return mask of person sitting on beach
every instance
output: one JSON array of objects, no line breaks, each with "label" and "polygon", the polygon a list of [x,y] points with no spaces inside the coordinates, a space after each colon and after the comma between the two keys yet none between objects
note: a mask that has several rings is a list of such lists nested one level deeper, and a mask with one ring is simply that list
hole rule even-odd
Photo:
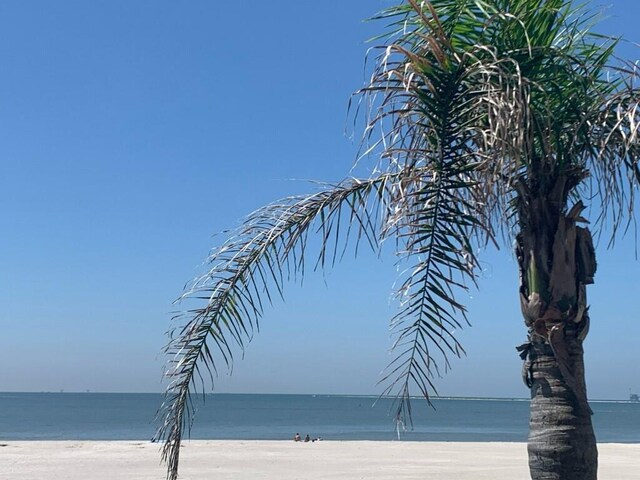
[{"label": "person sitting on beach", "polygon": [[310,441],[310,437],[309,434],[307,434],[304,440],[305,442],[309,442]]},{"label": "person sitting on beach", "polygon": [[296,433],[294,437],[294,441],[296,442],[300,442],[301,441],[301,437],[300,437],[299,433]]}]

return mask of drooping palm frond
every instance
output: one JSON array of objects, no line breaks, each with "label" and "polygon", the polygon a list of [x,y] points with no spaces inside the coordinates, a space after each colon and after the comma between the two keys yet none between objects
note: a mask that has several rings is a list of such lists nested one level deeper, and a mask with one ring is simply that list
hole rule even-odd
[{"label": "drooping palm frond", "polygon": [[474,280],[477,262],[472,246],[472,233],[479,224],[473,206],[464,200],[465,191],[474,183],[464,179],[464,167],[447,171],[446,167],[424,178],[408,196],[414,207],[404,212],[402,219],[398,219],[397,238],[401,247],[399,255],[413,260],[398,291],[401,309],[392,320],[392,329],[397,337],[392,349],[395,357],[381,382],[387,384],[383,394],[394,394],[397,400],[395,418],[399,428],[411,422],[411,386],[415,385],[422,396],[427,400],[436,390],[433,379],[440,376],[440,364],[449,369],[449,355],[460,356],[464,349],[456,337],[456,333],[466,321],[464,305],[458,300],[459,294],[468,288],[466,282]]},{"label": "drooping palm frond", "polygon": [[[432,378],[439,376],[440,362],[448,369],[450,354],[458,356],[464,351],[453,333],[464,323],[465,308],[457,299],[457,292],[466,289],[466,281],[473,279],[476,261],[472,246],[473,232],[484,226],[479,220],[483,216],[481,204],[471,201],[476,183],[475,177],[484,159],[478,158],[470,147],[478,133],[475,125],[469,128],[468,121],[478,109],[478,97],[467,93],[465,81],[470,69],[460,57],[447,64],[444,50],[439,45],[433,53],[435,42],[425,40],[425,51],[410,53],[402,44],[395,44],[385,52],[384,58],[365,92],[372,96],[381,95],[383,99],[370,125],[387,123],[388,130],[383,133],[384,150],[382,158],[392,165],[424,169],[423,183],[414,185],[415,189],[405,197],[413,206],[402,210],[393,222],[401,256],[414,260],[399,289],[401,309],[391,323],[397,337],[393,347],[395,357],[382,381],[387,384],[384,394],[395,394],[397,401],[396,420],[405,426],[411,417],[410,394],[413,384],[426,399],[436,390]],[[434,356],[434,350],[440,354],[441,362]],[[407,57],[411,58],[411,63],[401,61]]]},{"label": "drooping palm frond", "polygon": [[339,229],[345,226],[353,230],[357,242],[363,239],[376,248],[380,221],[384,214],[391,191],[389,185],[394,175],[382,175],[370,181],[349,181],[307,197],[293,198],[263,208],[252,214],[234,234],[210,256],[211,269],[195,282],[182,298],[203,301],[205,306],[185,312],[186,322],[173,336],[165,351],[173,358],[167,375],[171,380],[161,412],[163,422],[156,435],[157,440],[165,440],[162,457],[168,463],[168,478],[176,479],[181,440],[185,431],[189,429],[192,410],[190,396],[204,367],[213,378],[221,361],[231,367],[234,345],[242,349],[250,339],[263,313],[265,300],[271,302],[273,295],[281,295],[284,282],[288,277],[304,272],[307,238],[315,225],[322,239],[318,260],[322,264],[330,253],[338,250],[341,237]]}]

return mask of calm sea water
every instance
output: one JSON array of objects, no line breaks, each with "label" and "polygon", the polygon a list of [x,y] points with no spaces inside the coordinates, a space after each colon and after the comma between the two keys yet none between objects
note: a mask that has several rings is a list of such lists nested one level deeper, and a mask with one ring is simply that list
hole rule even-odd
[{"label": "calm sea water", "polygon": [[[308,395],[262,395],[215,394],[206,396],[205,405],[200,404],[190,438],[204,439],[289,439],[297,432],[327,439],[350,440],[396,440],[397,436],[390,412],[392,401],[375,397]],[[155,432],[154,414],[163,399],[157,394],[43,393],[0,393],[0,440],[149,440]],[[403,441],[526,441],[528,424],[528,400],[452,399],[434,400],[435,411],[416,399],[413,403],[414,429],[400,435]],[[640,403],[594,402],[592,406],[597,437],[600,442],[640,443]]]}]

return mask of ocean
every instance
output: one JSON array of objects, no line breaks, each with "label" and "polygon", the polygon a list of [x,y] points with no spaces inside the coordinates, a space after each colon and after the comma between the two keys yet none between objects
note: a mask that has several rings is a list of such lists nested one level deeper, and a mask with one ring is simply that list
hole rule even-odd
[{"label": "ocean", "polygon": [[[289,440],[296,433],[331,440],[399,440],[390,410],[393,400],[371,396],[227,394],[207,394],[204,404],[195,398],[197,411],[191,434],[192,439],[224,439]],[[153,437],[157,424],[153,419],[162,401],[160,394],[102,393],[0,393],[0,440],[148,440]],[[413,401],[413,427],[400,434],[400,441],[490,441],[521,442],[527,439],[529,401],[517,399],[456,399],[434,399],[435,411],[418,398]],[[640,403],[596,401],[591,403],[594,414],[594,427],[599,442],[620,443],[640,443]]]}]

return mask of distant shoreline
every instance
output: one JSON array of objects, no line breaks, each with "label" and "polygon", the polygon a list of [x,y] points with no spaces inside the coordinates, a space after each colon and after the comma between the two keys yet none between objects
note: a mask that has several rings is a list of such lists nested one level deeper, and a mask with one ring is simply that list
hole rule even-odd
[{"label": "distant shoreline", "polygon": [[[249,396],[253,395],[270,396],[292,396],[315,397],[361,398],[380,399],[394,399],[394,396],[384,396],[372,394],[332,394],[316,393],[312,394],[308,393],[244,393],[222,392],[206,392],[204,396]],[[91,391],[69,391],[63,390],[61,391],[0,391],[0,395],[7,394],[80,394],[119,395],[164,395],[164,392],[113,392]],[[459,400],[482,401],[516,401],[527,402],[531,400],[526,397],[490,397],[468,396],[431,396],[430,400]],[[606,403],[639,403],[626,399],[589,399],[589,402]],[[416,400],[425,400],[420,396],[412,396],[411,399]],[[202,393],[193,393],[194,398],[202,397]]]}]

